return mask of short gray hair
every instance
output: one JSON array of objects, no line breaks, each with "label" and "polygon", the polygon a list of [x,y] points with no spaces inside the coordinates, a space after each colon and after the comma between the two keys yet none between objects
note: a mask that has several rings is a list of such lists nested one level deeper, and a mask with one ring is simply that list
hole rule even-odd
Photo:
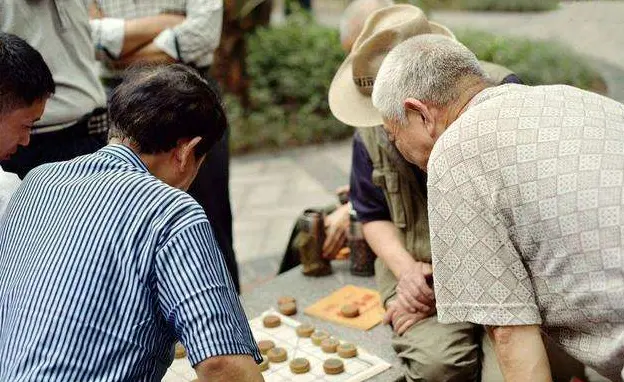
[{"label": "short gray hair", "polygon": [[340,40],[343,44],[349,40],[355,40],[361,32],[364,24],[369,15],[378,10],[395,4],[392,0],[354,0],[346,8],[343,13],[340,20]]},{"label": "short gray hair", "polygon": [[413,98],[442,107],[446,106],[460,95],[461,80],[472,77],[487,82],[487,77],[474,54],[462,44],[450,38],[440,35],[426,34],[413,37],[396,46],[386,57],[381,66],[375,81],[372,97],[373,104],[381,113],[384,118],[391,120],[402,125],[406,124],[407,120],[403,104],[406,98]]}]

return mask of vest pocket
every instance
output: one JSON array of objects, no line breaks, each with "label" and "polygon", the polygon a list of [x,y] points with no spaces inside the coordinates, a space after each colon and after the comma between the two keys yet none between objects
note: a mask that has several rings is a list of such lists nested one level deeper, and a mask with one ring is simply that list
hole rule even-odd
[{"label": "vest pocket", "polygon": [[372,173],[372,181],[374,185],[381,188],[384,192],[385,194],[386,189],[386,185],[384,173],[378,169],[374,169]]},{"label": "vest pocket", "polygon": [[400,190],[400,184],[399,173],[392,171],[385,173],[385,189],[384,189],[389,206],[393,222],[399,228],[406,228],[406,212],[404,208],[402,197]]}]

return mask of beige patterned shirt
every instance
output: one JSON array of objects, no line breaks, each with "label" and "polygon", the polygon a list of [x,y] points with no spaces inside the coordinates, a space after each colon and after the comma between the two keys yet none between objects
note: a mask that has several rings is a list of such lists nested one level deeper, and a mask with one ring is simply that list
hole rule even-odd
[{"label": "beige patterned shirt", "polygon": [[614,380],[624,379],[624,105],[598,95],[567,86],[541,86],[506,85],[484,90],[473,99],[465,112],[438,140],[431,155],[428,168],[429,214],[438,318],[441,323],[470,322],[486,325],[513,325],[538,324],[570,354]]}]

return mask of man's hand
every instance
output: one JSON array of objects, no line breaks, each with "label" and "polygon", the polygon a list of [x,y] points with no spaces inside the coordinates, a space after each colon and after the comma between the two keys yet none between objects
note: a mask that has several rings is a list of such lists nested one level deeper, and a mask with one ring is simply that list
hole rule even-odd
[{"label": "man's hand", "polygon": [[229,356],[218,356],[209,358],[194,366],[198,376],[198,381],[203,382],[257,382],[264,381],[259,368],[251,356],[245,355],[233,355]]},{"label": "man's hand", "polygon": [[349,194],[350,190],[350,186],[348,185],[344,185],[337,188],[336,187],[335,194],[338,195],[342,194],[344,193]]},{"label": "man's hand", "polygon": [[419,312],[414,313],[407,311],[395,300],[392,301],[387,304],[387,310],[383,320],[384,324],[390,324],[396,334],[401,335],[404,333],[415,324],[421,320],[429,316],[430,314]]},{"label": "man's hand", "polygon": [[412,263],[408,269],[403,270],[396,288],[397,294],[397,301],[401,306],[405,310],[412,313],[420,312],[429,315],[431,315],[435,309],[435,298],[433,289],[428,284],[428,280],[431,280],[432,272],[432,268],[431,264],[417,261]]},{"label": "man's hand", "polygon": [[326,238],[323,245],[323,251],[322,256],[327,259],[333,259],[340,249],[345,245],[350,222],[349,215],[349,205],[345,204],[340,206],[332,213],[325,217],[325,226]]}]

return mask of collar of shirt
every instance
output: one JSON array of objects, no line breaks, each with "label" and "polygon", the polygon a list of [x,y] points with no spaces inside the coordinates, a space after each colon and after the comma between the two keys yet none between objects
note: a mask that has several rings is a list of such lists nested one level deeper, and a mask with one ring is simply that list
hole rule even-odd
[{"label": "collar of shirt", "polygon": [[129,164],[145,172],[149,172],[149,170],[145,164],[135,152],[128,147],[120,144],[110,144],[99,150],[99,154],[100,153],[111,156]]},{"label": "collar of shirt", "polygon": [[479,104],[491,99],[505,94],[511,91],[516,90],[520,88],[526,88],[526,86],[521,84],[513,83],[505,83],[500,85],[487,88],[476,94],[468,103],[465,110],[467,110]]}]

